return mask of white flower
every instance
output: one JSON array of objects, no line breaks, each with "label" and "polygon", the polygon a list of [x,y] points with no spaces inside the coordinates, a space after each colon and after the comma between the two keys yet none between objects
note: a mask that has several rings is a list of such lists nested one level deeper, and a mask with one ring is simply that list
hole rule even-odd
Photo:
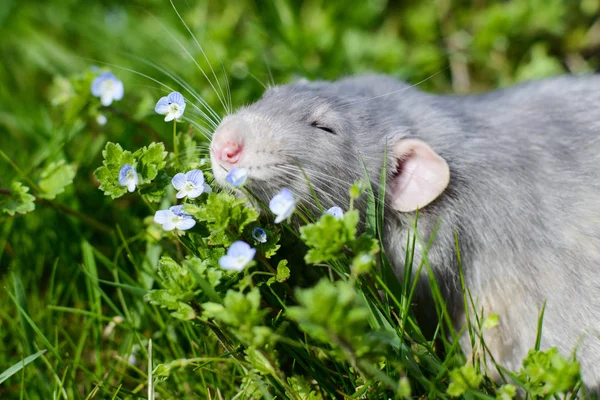
[{"label": "white flower", "polygon": [[344,214],[343,210],[339,207],[337,206],[333,206],[324,213],[329,214],[335,217],[335,219],[340,219],[342,218]]},{"label": "white flower", "polygon": [[162,228],[166,231],[170,231],[174,229],[185,230],[192,228],[196,223],[192,216],[187,213],[183,211],[183,205],[171,206],[168,210],[157,210],[154,217],[154,221],[162,225]]},{"label": "white flower", "polygon": [[112,73],[106,72],[95,78],[91,85],[91,91],[92,95],[101,99],[101,105],[108,106],[115,100],[121,100],[124,93],[123,82],[116,78]]},{"label": "white flower", "polygon": [[180,118],[183,115],[186,105],[185,99],[181,93],[177,92],[171,92],[168,96],[160,98],[155,107],[155,110],[158,114],[165,115],[164,121],[167,122]]},{"label": "white flower", "polygon": [[223,269],[230,270],[240,271],[244,269],[249,262],[255,257],[256,249],[250,247],[247,243],[240,241],[235,241],[230,247],[227,252],[227,254],[219,259],[219,264]]},{"label": "white flower", "polygon": [[129,165],[130,164],[125,164],[121,169],[119,175],[118,181],[120,185],[127,188],[129,192],[133,192],[138,184],[138,176],[133,166]]},{"label": "white flower", "polygon": [[211,188],[205,183],[203,172],[197,169],[186,172],[188,173],[177,173],[172,179],[172,186],[179,191],[175,196],[179,199],[187,196],[188,198],[193,199],[199,197],[204,192],[208,193],[212,192]]},{"label": "white flower", "polygon": [[230,170],[226,176],[226,181],[234,187],[238,188],[242,186],[246,181],[248,174],[247,170],[243,168],[237,168],[235,167],[230,169]]},{"label": "white flower", "polygon": [[276,215],[275,223],[279,223],[288,218],[293,214],[295,207],[295,201],[291,191],[285,188],[280,191],[280,193],[273,197],[270,202],[269,205],[270,210]]}]

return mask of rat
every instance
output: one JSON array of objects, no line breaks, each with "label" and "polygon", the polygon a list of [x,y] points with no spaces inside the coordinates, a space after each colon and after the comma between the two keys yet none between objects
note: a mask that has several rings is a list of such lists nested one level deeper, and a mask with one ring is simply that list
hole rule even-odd
[{"label": "rat", "polygon": [[[556,345],[565,357],[576,350],[585,386],[597,392],[600,385],[600,278],[600,76],[564,76],[548,78],[482,94],[466,95],[434,95],[385,75],[366,75],[331,81],[302,81],[269,88],[259,100],[225,117],[214,134],[210,147],[212,167],[216,181],[224,184],[227,171],[234,166],[248,170],[247,187],[266,202],[283,187],[290,188],[299,201],[315,207],[306,177],[325,208],[336,204],[347,210],[351,183],[368,175],[377,195],[385,196],[384,248],[398,277],[402,278],[408,234],[418,235],[413,265],[418,267],[431,235],[436,235],[426,255],[458,332],[475,313],[498,314],[499,324],[482,332],[485,343],[497,363],[515,372],[536,342],[539,315],[545,303],[541,341],[542,350]],[[422,272],[414,301],[417,318],[425,326],[438,324],[426,273]],[[475,303],[465,307],[459,273],[459,255],[466,285]],[[467,333],[459,339],[466,355],[473,354]],[[385,195],[377,190],[385,157]],[[413,233],[415,215],[418,211],[418,225]],[[456,250],[456,233],[460,254]]]}]

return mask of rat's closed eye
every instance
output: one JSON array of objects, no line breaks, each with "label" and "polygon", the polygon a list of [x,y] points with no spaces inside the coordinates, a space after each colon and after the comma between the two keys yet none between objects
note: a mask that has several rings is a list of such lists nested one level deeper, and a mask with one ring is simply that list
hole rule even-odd
[{"label": "rat's closed eye", "polygon": [[336,134],[334,130],[331,128],[316,121],[313,121],[310,125],[316,128],[332,134]]}]

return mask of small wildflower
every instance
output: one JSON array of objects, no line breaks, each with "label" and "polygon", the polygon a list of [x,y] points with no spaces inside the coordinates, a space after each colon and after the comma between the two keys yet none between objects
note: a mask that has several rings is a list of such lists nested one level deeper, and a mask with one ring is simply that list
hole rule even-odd
[{"label": "small wildflower", "polygon": [[115,100],[122,100],[124,92],[123,82],[116,78],[112,73],[107,72],[100,75],[94,79],[91,85],[91,92],[93,96],[100,98],[102,105],[108,106]]},{"label": "small wildflower", "polygon": [[180,118],[183,114],[186,106],[185,100],[182,94],[178,92],[171,92],[168,96],[160,98],[155,107],[155,112],[162,115],[166,115],[164,121],[167,122]]},{"label": "small wildflower", "polygon": [[284,188],[275,196],[271,200],[269,204],[269,208],[276,216],[275,223],[279,223],[291,216],[295,208],[295,201],[291,191],[285,188]]},{"label": "small wildflower", "polygon": [[226,181],[234,187],[239,188],[245,183],[248,176],[247,170],[243,168],[237,168],[235,167],[230,169],[230,170],[226,176]]},{"label": "small wildflower", "polygon": [[118,181],[120,185],[127,188],[129,192],[133,192],[138,184],[138,176],[136,171],[134,167],[126,163],[121,169],[119,175]]},{"label": "small wildflower", "polygon": [[337,206],[333,206],[324,213],[329,214],[335,217],[335,219],[340,219],[342,218],[344,214],[342,209],[341,208]]},{"label": "small wildflower", "polygon": [[266,243],[267,239],[267,235],[265,231],[262,229],[257,227],[253,229],[252,234],[253,238],[257,241],[261,243]]},{"label": "small wildflower", "polygon": [[196,223],[192,216],[187,213],[183,211],[183,205],[171,206],[168,210],[159,210],[155,212],[154,221],[162,225],[162,228],[166,231],[170,231],[176,228],[180,230],[187,230],[193,227]]},{"label": "small wildflower", "polygon": [[102,126],[106,125],[107,121],[107,117],[105,115],[101,114],[100,114],[96,117],[96,121],[98,125]]},{"label": "small wildflower", "polygon": [[232,244],[228,250],[226,255],[220,258],[219,264],[223,269],[230,270],[240,271],[244,269],[249,262],[255,257],[256,250],[246,243],[241,241],[237,241]]},{"label": "small wildflower", "polygon": [[172,184],[179,192],[175,195],[179,199],[187,196],[188,198],[193,199],[198,197],[205,191],[210,193],[212,191],[209,186],[205,182],[203,172],[200,170],[195,169],[184,173],[177,173],[172,179]]}]

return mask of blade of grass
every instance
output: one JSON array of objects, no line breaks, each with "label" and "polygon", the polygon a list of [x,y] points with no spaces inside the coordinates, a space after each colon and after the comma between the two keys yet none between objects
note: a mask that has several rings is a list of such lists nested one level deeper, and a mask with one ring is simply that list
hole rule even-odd
[{"label": "blade of grass", "polygon": [[21,361],[15,364],[4,371],[0,375],[0,384],[2,383],[18,372],[25,368],[29,364],[44,354],[48,350],[44,349],[27,357]]}]

